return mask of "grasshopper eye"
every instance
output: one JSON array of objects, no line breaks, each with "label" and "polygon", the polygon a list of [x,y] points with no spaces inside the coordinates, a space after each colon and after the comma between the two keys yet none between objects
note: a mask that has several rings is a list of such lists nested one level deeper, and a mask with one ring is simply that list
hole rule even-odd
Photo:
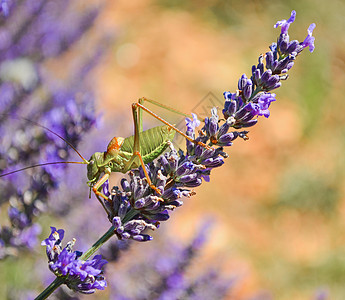
[{"label": "grasshopper eye", "polygon": [[92,165],[94,164],[94,160],[90,160],[89,164]]},{"label": "grasshopper eye", "polygon": [[113,163],[111,162],[109,162],[108,165],[111,169],[113,167]]}]

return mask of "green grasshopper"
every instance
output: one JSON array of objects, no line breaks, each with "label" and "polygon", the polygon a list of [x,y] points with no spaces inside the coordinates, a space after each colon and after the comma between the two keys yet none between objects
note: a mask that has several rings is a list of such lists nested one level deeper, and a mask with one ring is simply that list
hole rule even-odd
[{"label": "green grasshopper", "polygon": [[[21,171],[30,168],[44,165],[62,163],[68,163],[87,164],[87,169],[88,185],[99,200],[99,196],[110,202],[110,199],[100,191],[103,185],[109,178],[111,173],[116,172],[126,173],[130,170],[141,166],[143,170],[148,184],[156,193],[161,194],[159,189],[153,185],[146,169],[145,164],[149,163],[160,156],[167,148],[171,144],[176,132],[180,134],[188,140],[207,149],[212,149],[211,147],[199,141],[193,139],[182,132],[173,125],[169,123],[147,108],[143,104],[145,101],[184,116],[192,118],[191,116],[153,100],[144,98],[140,98],[137,102],[132,104],[132,110],[134,125],[134,135],[126,138],[118,137],[114,137],[109,143],[105,152],[95,152],[88,161],[65,139],[48,128],[28,119],[22,118],[47,130],[65,141],[79,155],[83,162],[54,162],[35,165],[0,175],[1,177]],[[143,131],[142,120],[142,111],[145,111],[166,125],[159,126]]]},{"label": "green grasshopper", "polygon": [[[132,111],[134,123],[134,135],[126,138],[114,137],[109,144],[106,152],[97,152],[91,156],[90,161],[84,161],[88,164],[87,168],[88,184],[97,197],[99,196],[109,201],[108,197],[99,191],[102,186],[109,178],[112,172],[117,172],[126,173],[130,170],[142,166],[148,185],[160,195],[160,190],[153,185],[146,169],[145,164],[149,163],[160,156],[166,149],[172,141],[176,132],[180,134],[190,141],[208,149],[212,148],[203,143],[195,140],[189,137],[174,126],[161,118],[142,104],[146,101],[184,116],[192,117],[188,115],[150,99],[140,98],[137,103],[132,104]],[[142,109],[148,113],[166,125],[159,126],[143,131],[142,130]]]}]

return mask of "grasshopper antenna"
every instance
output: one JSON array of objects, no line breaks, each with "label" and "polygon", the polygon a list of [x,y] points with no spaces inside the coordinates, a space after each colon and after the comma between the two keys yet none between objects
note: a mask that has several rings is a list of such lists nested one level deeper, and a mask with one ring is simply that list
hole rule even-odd
[{"label": "grasshopper antenna", "polygon": [[[26,121],[44,129],[48,131],[61,139],[73,149],[83,161],[84,162],[80,164],[89,164],[89,163],[78,151],[72,144],[61,136],[50,129],[36,122],[31,120],[24,117],[14,115],[13,117],[14,117],[20,120],[21,119],[25,120]],[[47,163],[47,164],[66,163],[79,163],[77,162],[55,162],[51,163]],[[34,166],[30,166],[33,167],[39,166],[41,165],[36,165]],[[26,167],[28,168],[26,168],[20,170],[24,170],[31,167]],[[5,175],[1,175],[0,177],[4,176]],[[3,113],[2,115],[4,115]]]},{"label": "grasshopper antenna", "polygon": [[41,166],[51,165],[58,164],[86,164],[86,162],[72,162],[68,161],[70,162],[51,162],[38,164],[26,167],[9,172],[8,173],[0,174],[0,178],[5,176],[9,175],[25,170],[32,168],[33,168]]}]

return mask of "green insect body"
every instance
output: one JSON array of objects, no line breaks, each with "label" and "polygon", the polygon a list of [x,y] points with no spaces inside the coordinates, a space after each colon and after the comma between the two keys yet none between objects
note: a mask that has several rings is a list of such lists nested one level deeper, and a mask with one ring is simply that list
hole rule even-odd
[{"label": "green insect body", "polygon": [[[112,139],[107,148],[107,151],[103,152],[97,152],[92,155],[87,166],[87,175],[90,183],[94,183],[98,181],[102,173],[118,172],[125,173],[132,169],[137,168],[141,165],[139,158],[135,159],[129,164],[129,163],[133,156],[134,142],[134,135],[124,139],[116,137]],[[140,133],[139,141],[140,149],[140,153],[144,163],[146,164],[151,162],[162,154],[166,149],[175,136],[175,131],[168,126],[164,125],[162,126],[158,126],[147,130]]]}]

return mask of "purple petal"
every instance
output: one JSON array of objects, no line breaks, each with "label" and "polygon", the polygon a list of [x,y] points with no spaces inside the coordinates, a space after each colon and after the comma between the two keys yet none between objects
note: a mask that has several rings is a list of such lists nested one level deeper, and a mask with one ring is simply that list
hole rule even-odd
[{"label": "purple petal", "polygon": [[290,24],[292,24],[295,20],[296,15],[296,11],[294,10],[293,10],[289,19],[287,20],[283,19],[283,20],[277,22],[274,26],[274,28],[278,28],[276,27],[281,26],[281,34],[287,34]]},{"label": "purple petal", "polygon": [[194,131],[196,127],[198,127],[200,125],[200,121],[198,119],[196,114],[192,113],[192,115],[193,119],[187,118],[185,119],[186,123],[187,130],[192,131]]},{"label": "purple petal", "polygon": [[304,48],[309,47],[309,51],[312,52],[314,51],[315,47],[314,43],[315,39],[316,38],[312,36],[313,30],[315,29],[316,25],[317,24],[313,23],[309,26],[308,30],[308,34],[304,41],[303,40],[302,44],[301,44]]}]

